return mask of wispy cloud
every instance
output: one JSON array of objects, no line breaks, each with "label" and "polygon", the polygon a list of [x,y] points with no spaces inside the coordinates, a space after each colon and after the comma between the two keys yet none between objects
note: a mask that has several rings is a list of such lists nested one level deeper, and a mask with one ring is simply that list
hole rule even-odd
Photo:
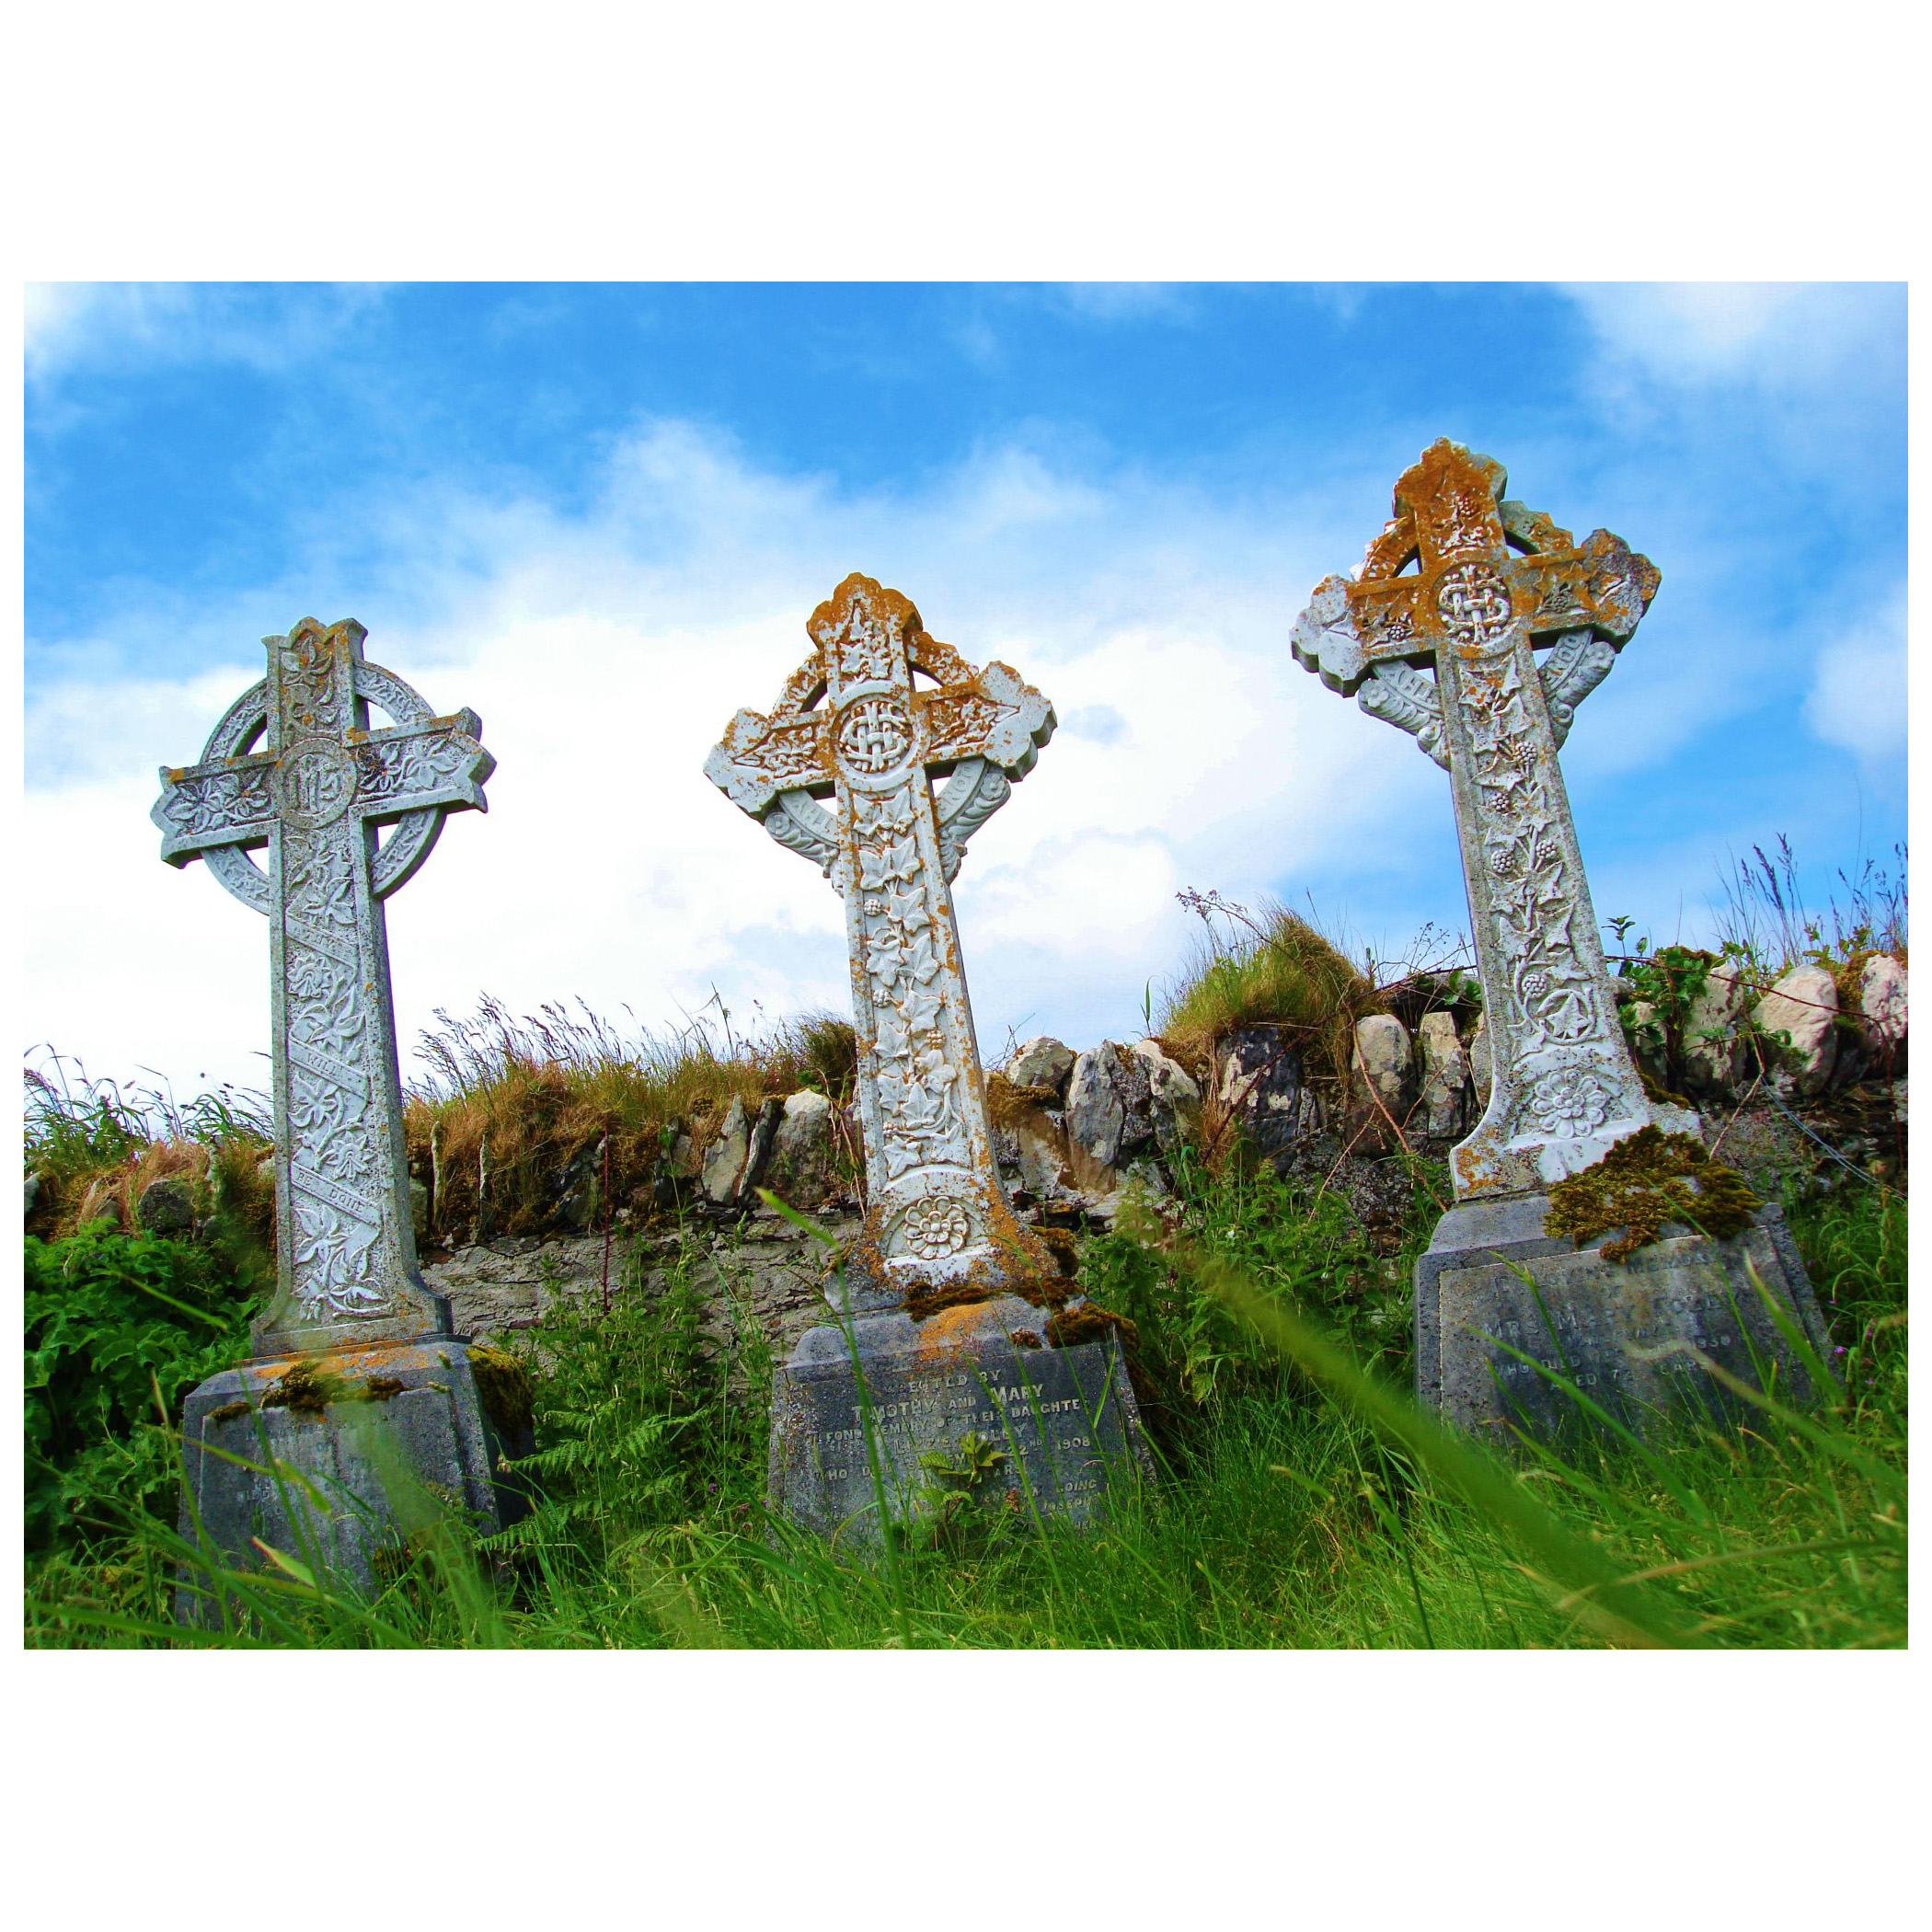
[{"label": "wispy cloud", "polygon": [[262,369],[282,369],[326,351],[384,294],[376,285],[343,284],[238,286],[188,283],[27,283],[24,301],[26,376],[42,386],[78,370],[129,369],[183,362],[230,362]]},{"label": "wispy cloud", "polygon": [[1902,760],[1906,745],[1907,632],[1905,594],[1903,585],[1888,603],[1826,645],[1819,656],[1813,683],[1805,703],[1805,718],[1822,737],[1852,752],[1868,769]]},{"label": "wispy cloud", "polygon": [[[1133,1025],[1146,979],[1179,960],[1188,934],[1173,893],[1195,882],[1255,896],[1332,839],[1391,834],[1437,776],[1420,758],[1386,781],[1379,727],[1338,704],[1287,660],[1284,631],[1330,548],[1316,507],[1216,508],[1141,475],[1075,476],[1027,448],[987,448],[916,498],[867,497],[753,466],[727,439],[672,422],[645,429],[616,451],[592,512],[571,518],[537,500],[486,506],[447,489],[381,505],[391,545],[375,595],[275,610],[249,631],[354,614],[371,626],[371,654],[416,683],[437,707],[476,707],[500,761],[488,822],[459,822],[390,912],[404,1045],[439,1005],[466,1008],[486,989],[523,1006],[570,994],[667,1026],[719,992],[739,1015],[845,1004],[843,919],[823,879],[731,808],[701,776],[704,755],[740,705],[764,708],[807,647],[803,618],[848,570],[860,567],[914,595],[931,627],[976,660],[1007,660],[1075,719],[973,845],[957,891],[981,1024],[995,1042],[1018,1015],[1084,1039]],[[259,673],[242,635],[227,640],[228,669],[178,681],[94,678],[49,685],[29,712],[29,890],[46,909],[28,965],[34,1032],[100,1062],[244,1077],[266,1029],[265,935],[198,867],[178,877],[158,865],[146,816],[160,761],[186,762],[239,685]],[[382,582],[411,584],[407,616],[385,613]]]}]

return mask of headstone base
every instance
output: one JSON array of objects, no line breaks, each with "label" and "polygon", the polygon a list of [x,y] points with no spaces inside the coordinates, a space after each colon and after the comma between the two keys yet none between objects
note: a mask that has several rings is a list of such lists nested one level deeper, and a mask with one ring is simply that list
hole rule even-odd
[{"label": "headstone base", "polygon": [[862,1313],[808,1330],[775,1378],[768,1493],[774,1512],[843,1547],[878,1547],[882,1518],[908,1530],[957,1512],[983,1524],[1057,1518],[1086,1526],[1100,1521],[1111,1479],[1151,1474],[1137,1407],[1117,1335],[1056,1349],[1046,1339],[1047,1312],[1014,1295],[942,1311],[919,1322],[906,1313]]},{"label": "headstone base", "polygon": [[[367,1595],[378,1584],[381,1552],[406,1545],[411,1533],[447,1509],[489,1534],[523,1512],[523,1498],[498,1479],[500,1458],[527,1454],[533,1445],[527,1411],[481,1393],[466,1342],[443,1339],[250,1363],[211,1378],[188,1396],[184,1417],[183,1536],[205,1535],[232,1568],[258,1569],[269,1562],[258,1541]],[[214,1616],[202,1578],[183,1581],[177,1592],[177,1617],[190,1624]]]},{"label": "headstone base", "polygon": [[1581,1248],[1543,1232],[1549,1199],[1537,1193],[1466,1203],[1445,1213],[1415,1271],[1418,1397],[1454,1426],[1506,1444],[1518,1432],[1548,1442],[1572,1438],[1592,1427],[1585,1411],[1531,1363],[1565,1376],[1604,1411],[1641,1436],[1665,1423],[1737,1415],[1750,1407],[1703,1367],[1699,1354],[1754,1388],[1765,1388],[1775,1372],[1777,1397],[1800,1408],[1814,1399],[1811,1383],[1747,1276],[1747,1262],[1824,1359],[1829,1341],[1814,1294],[1778,1206],[1761,1207],[1754,1225],[1721,1242],[1677,1226],[1619,1263],[1601,1255],[1604,1236]]}]

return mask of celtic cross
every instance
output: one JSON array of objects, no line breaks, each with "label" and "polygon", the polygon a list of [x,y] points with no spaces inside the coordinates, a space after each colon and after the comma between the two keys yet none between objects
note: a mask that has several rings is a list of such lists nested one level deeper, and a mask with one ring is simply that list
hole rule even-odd
[{"label": "celtic cross", "polygon": [[881,1294],[884,1306],[915,1287],[1039,1279],[1054,1271],[1045,1248],[1015,1220],[996,1180],[981,1070],[949,888],[972,833],[1003,803],[1055,729],[1052,705],[1003,663],[977,671],[926,631],[910,600],[855,573],[810,618],[812,652],[787,683],[770,716],[741,710],[706,762],[706,775],[782,844],[817,863],[845,898],[859,1062],[857,1085],[868,1180],[867,1222],[847,1261]]},{"label": "celtic cross", "polygon": [[1658,589],[1660,571],[1602,529],[1581,545],[1544,514],[1501,499],[1506,476],[1500,464],[1443,439],[1397,481],[1391,520],[1352,580],[1332,575],[1318,586],[1293,632],[1293,654],[1333,690],[1358,695],[1361,707],[1409,732],[1450,776],[1492,1055],[1493,1090],[1484,1119],[1451,1156],[1457,1198],[1535,1190],[1594,1163],[1614,1142],[1653,1121],[1672,1131],[1696,1130],[1695,1115],[1648,1101],[1616,1014],[1558,756],[1578,705],[1605,676]]},{"label": "celtic cross", "polygon": [[[373,1343],[449,1332],[447,1304],[424,1287],[416,1266],[383,902],[423,864],[450,811],[487,808],[481,786],[495,765],[472,711],[437,717],[406,682],[364,660],[362,626],[303,619],[289,635],[266,638],[268,673],[219,720],[197,765],[160,770],[163,792],[151,815],[163,833],[162,859],[179,868],[201,857],[232,894],[270,918],[279,1289],[254,1338],[260,1355],[339,1342]],[[388,728],[368,728],[371,704],[395,720]],[[249,857],[249,848],[268,848],[267,873]]]}]

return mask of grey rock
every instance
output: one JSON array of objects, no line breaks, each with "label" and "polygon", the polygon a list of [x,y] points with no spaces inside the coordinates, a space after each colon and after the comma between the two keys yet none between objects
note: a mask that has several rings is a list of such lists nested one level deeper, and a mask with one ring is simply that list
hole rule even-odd
[{"label": "grey rock", "polygon": [[1901,1048],[1907,1036],[1908,992],[1906,969],[1889,955],[1877,954],[1866,961],[1860,975],[1859,1000],[1864,1039],[1872,1051],[1882,1053]]},{"label": "grey rock", "polygon": [[426,1245],[429,1235],[430,1193],[427,1184],[412,1177],[409,1183],[410,1217],[413,1230],[419,1246]]},{"label": "grey rock", "polygon": [[762,1101],[750,1134],[744,1168],[740,1179],[738,1197],[741,1203],[750,1203],[757,1188],[763,1187],[778,1131],[783,1119],[784,1101],[776,1097],[768,1097]]},{"label": "grey rock", "polygon": [[1433,1137],[1445,1137],[1461,1132],[1466,1123],[1470,1090],[1469,1060],[1458,1039],[1453,1014],[1437,1008],[1422,1015],[1416,1034],[1421,1066],[1421,1087],[1418,1104],[1422,1132]]},{"label": "grey rock", "polygon": [[136,1216],[141,1226],[148,1232],[167,1235],[183,1235],[192,1232],[197,1217],[197,1204],[193,1184],[180,1177],[166,1177],[153,1181],[142,1190],[136,1204]]},{"label": "grey rock", "polygon": [[741,1098],[733,1095],[719,1133],[704,1154],[698,1184],[704,1199],[719,1208],[735,1204],[750,1150],[752,1122]]},{"label": "grey rock", "polygon": [[1830,1081],[1837,1053],[1835,1023],[1839,1002],[1833,975],[1818,965],[1799,965],[1782,976],[1755,1008],[1752,1018],[1762,1034],[1784,1040],[1770,1048],[1775,1079],[1805,1098],[1820,1093]]},{"label": "grey rock", "polygon": [[1110,1167],[1120,1167],[1134,1155],[1152,1152],[1156,1144],[1150,1066],[1144,1058],[1108,1041],[1077,1057],[1069,1080],[1065,1115],[1068,1138],[1094,1161]]},{"label": "grey rock", "polygon": [[1198,1140],[1201,1123],[1202,1096],[1197,1081],[1155,1041],[1150,1039],[1136,1042],[1129,1051],[1144,1061],[1148,1071],[1150,1108],[1156,1144],[1163,1155],[1172,1155],[1180,1144]]},{"label": "grey rock", "polygon": [[1037,1036],[1025,1043],[1004,1071],[1014,1086],[1045,1089],[1063,1097],[1077,1057],[1069,1047],[1049,1036]]},{"label": "grey rock", "polygon": [[1624,1011],[1627,1040],[1638,1065],[1661,1086],[1668,1086],[1668,1045],[1665,1029],[1653,1003],[1641,999],[1631,1002]]},{"label": "grey rock", "polygon": [[1238,1133],[1253,1154],[1280,1167],[1285,1163],[1300,1142],[1318,1126],[1318,1110],[1305,1083],[1302,1061],[1289,1035],[1275,1028],[1259,1026],[1233,1029],[1217,1045],[1216,1108],[1228,1131]]},{"label": "grey rock", "polygon": [[558,1229],[586,1230],[593,1224],[604,1204],[602,1198],[602,1181],[607,1142],[603,1136],[579,1149],[560,1172],[556,1182],[557,1202],[553,1219]]},{"label": "grey rock", "polygon": [[1745,1006],[1747,988],[1740,970],[1726,960],[1711,965],[1704,986],[1691,1002],[1685,1015],[1683,1035],[1686,1083],[1693,1094],[1722,1098],[1736,1092],[1745,1076],[1749,1062],[1748,1050],[1737,1029]]},{"label": "grey rock", "polygon": [[25,1176],[24,1192],[25,1196],[24,1216],[31,1217],[42,1190],[42,1177],[37,1173],[30,1173]]},{"label": "grey rock", "polygon": [[835,1190],[834,1109],[824,1094],[803,1088],[784,1098],[776,1126],[765,1184],[779,1197],[794,1207],[806,1208],[822,1203]]},{"label": "grey rock", "polygon": [[1895,1122],[1901,1125],[1907,1124],[1908,1082],[1906,1078],[1901,1078],[1892,1082],[1891,1087],[1892,1116]]},{"label": "grey rock", "polygon": [[1410,1109],[1412,1057],[1409,1032],[1396,1015],[1368,1015],[1356,1023],[1351,1069],[1360,1082],[1374,1093],[1395,1121],[1402,1124]]}]

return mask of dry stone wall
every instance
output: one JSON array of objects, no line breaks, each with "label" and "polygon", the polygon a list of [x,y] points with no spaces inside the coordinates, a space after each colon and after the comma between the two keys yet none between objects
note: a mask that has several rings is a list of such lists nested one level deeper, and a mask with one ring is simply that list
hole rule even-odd
[{"label": "dry stone wall", "polygon": [[[1348,1094],[1322,1093],[1284,1030],[1262,1024],[1230,1029],[1206,1064],[1185,1065],[1159,1041],[1102,1041],[1083,1051],[1045,1036],[1026,1041],[992,1082],[994,1156],[1000,1182],[1023,1224],[1075,1231],[1106,1228],[1133,1186],[1156,1200],[1171,1193],[1183,1150],[1216,1159],[1235,1151],[1282,1172],[1323,1175],[1393,1251],[1405,1218],[1409,1184],[1403,1164],[1383,1157],[1400,1147],[1441,1158],[1480,1115],[1489,1072],[1484,1023],[1433,1009],[1409,1026],[1395,1014],[1370,1016],[1357,1028]],[[458,1333],[503,1337],[532,1328],[558,1296],[602,1296],[633,1282],[661,1285],[680,1260],[693,1268],[719,1334],[750,1321],[785,1350],[822,1314],[825,1248],[758,1201],[766,1187],[843,1241],[858,1229],[862,1206],[853,1187],[859,1128],[852,1111],[809,1089],[749,1107],[738,1100],[701,1141],[684,1134],[667,1158],[683,1225],[649,1224],[624,1208],[601,1225],[594,1147],[556,1180],[558,1198],[584,1208],[560,1237],[477,1239],[473,1229],[431,1226],[427,1190],[413,1190],[426,1281],[451,1299]],[[1740,982],[1717,967],[1682,1026],[1684,1086],[1705,1110],[1707,1135],[1763,1190],[1792,1169],[1833,1174],[1843,1158],[1899,1179],[1906,1107],[1907,972],[1901,961],[1877,954],[1861,964],[1847,998],[1823,968],[1799,966],[1754,1003]],[[134,1202],[138,1225],[176,1233],[199,1229],[205,1208],[190,1179],[168,1174],[148,1183]],[[1659,1064],[1650,1015],[1628,1000],[1623,1009],[1640,1065]]]}]

